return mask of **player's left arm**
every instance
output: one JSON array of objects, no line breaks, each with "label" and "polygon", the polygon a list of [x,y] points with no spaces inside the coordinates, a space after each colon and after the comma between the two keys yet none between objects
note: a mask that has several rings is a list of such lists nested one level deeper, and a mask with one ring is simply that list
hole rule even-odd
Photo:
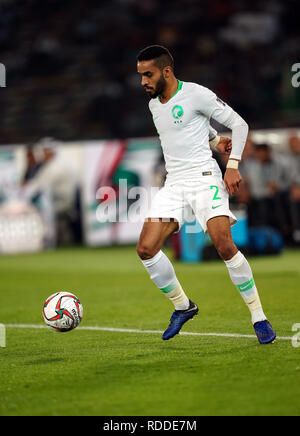
[{"label": "player's left arm", "polygon": [[232,147],[231,151],[224,176],[224,181],[228,192],[232,195],[238,192],[240,182],[242,181],[242,178],[238,168],[239,168],[239,162],[241,161],[242,155],[246,142],[249,129],[247,123],[235,111],[231,109],[231,113],[229,117],[223,124],[232,130]]},{"label": "player's left arm", "polygon": [[230,129],[232,132],[232,138],[231,149],[224,178],[224,182],[229,193],[233,194],[237,192],[242,178],[238,169],[248,134],[248,125],[239,114],[238,114],[229,106],[219,98],[217,96],[214,92],[200,85],[195,85],[192,99],[194,100],[196,108],[210,120],[211,118]]},{"label": "player's left arm", "polygon": [[[225,174],[224,175],[224,181],[228,192],[232,195],[238,192],[239,186],[242,179],[241,175],[238,169],[238,164],[240,160],[240,156],[238,159],[232,157],[232,139],[228,137],[218,136],[216,130],[209,126],[209,142],[211,149],[215,149],[221,153],[224,154],[230,155],[229,158]],[[234,120],[238,123],[239,120]],[[248,129],[247,132],[248,135]]]},{"label": "player's left arm", "polygon": [[[248,125],[239,114],[238,114],[229,106],[220,99],[210,90],[206,89],[203,93],[204,97],[202,101],[205,102],[205,108],[204,110],[209,119],[212,118],[232,131],[232,136],[230,146],[230,153],[224,177],[224,181],[228,192],[232,195],[238,191],[240,183],[242,179],[241,175],[238,169],[248,134]],[[223,147],[226,147],[226,141],[229,139],[223,139]],[[222,147],[222,143],[217,145]]]}]

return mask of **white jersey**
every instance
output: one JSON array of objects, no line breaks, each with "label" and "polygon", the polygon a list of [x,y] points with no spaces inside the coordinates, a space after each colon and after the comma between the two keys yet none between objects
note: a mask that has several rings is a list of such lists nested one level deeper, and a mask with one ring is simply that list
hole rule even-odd
[{"label": "white jersey", "polygon": [[150,101],[149,106],[161,143],[166,165],[167,177],[167,182],[172,183],[176,183],[189,180],[199,180],[203,171],[219,171],[218,165],[212,157],[212,153],[209,145],[210,119],[213,118],[221,124],[226,124],[234,111],[226,104],[221,100],[209,89],[195,83],[185,82],[178,81],[178,87],[177,91],[167,103],[163,104],[160,102],[159,97]]}]

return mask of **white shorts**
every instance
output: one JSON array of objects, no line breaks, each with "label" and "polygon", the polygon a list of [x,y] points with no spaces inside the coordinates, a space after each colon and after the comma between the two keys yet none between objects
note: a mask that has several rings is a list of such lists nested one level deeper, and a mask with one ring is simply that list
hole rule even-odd
[{"label": "white shorts", "polygon": [[184,222],[191,222],[196,218],[205,232],[207,232],[207,221],[212,218],[218,216],[229,216],[231,226],[237,222],[236,218],[229,208],[229,195],[224,183],[221,172],[215,171],[209,171],[202,173],[204,175],[196,181],[184,181],[180,184],[167,184],[156,194],[152,200],[151,207],[145,218],[161,218],[167,220],[172,218],[179,222],[179,231]]}]

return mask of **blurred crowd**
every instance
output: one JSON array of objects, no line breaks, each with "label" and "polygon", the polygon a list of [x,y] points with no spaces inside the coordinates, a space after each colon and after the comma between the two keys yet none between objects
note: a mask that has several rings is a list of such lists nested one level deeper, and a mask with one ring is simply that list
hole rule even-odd
[{"label": "blurred crowd", "polygon": [[26,147],[25,170],[21,180],[21,197],[36,205],[41,212],[46,223],[54,229],[51,241],[47,245],[60,245],[77,244],[82,243],[82,230],[81,195],[80,182],[73,163],[62,154],[60,149],[61,143],[52,138],[46,137]]},{"label": "blurred crowd", "polygon": [[0,125],[1,143],[22,143],[46,136],[52,136],[64,140],[88,138],[118,138],[148,136],[155,134],[144,93],[136,73],[136,55],[139,50],[150,44],[166,45],[174,55],[176,76],[182,80],[198,82],[212,89],[246,119],[251,128],[280,127],[299,125],[300,93],[291,86],[291,66],[299,60],[300,34],[299,26],[300,2],[296,0],[183,0],[142,0],[88,0],[75,2],[70,0],[2,0],[0,4],[0,62],[7,66],[6,88],[1,88]]},{"label": "blurred crowd", "polygon": [[[234,196],[231,200],[235,207],[244,206],[247,211],[249,227],[267,227],[275,229],[280,232],[286,245],[300,245],[300,138],[296,133],[292,133],[289,137],[288,142],[288,150],[285,152],[277,152],[273,147],[266,143],[255,143],[249,135],[244,151],[243,157],[240,167],[240,172],[243,178],[238,194]],[[224,173],[226,165],[227,159],[224,155],[217,155],[216,157]]]},{"label": "blurred crowd", "polygon": [[[265,142],[254,142],[253,135],[250,131],[239,168],[243,179],[237,194],[231,197],[230,201],[232,210],[236,212],[242,209],[246,214],[249,228],[253,230],[271,229],[271,233],[277,232],[282,240],[282,244],[292,246],[300,246],[300,136],[299,130],[290,133],[288,137],[288,147],[275,147]],[[27,146],[24,169],[20,182],[21,188],[20,193],[23,200],[28,201],[38,207],[49,227],[54,229],[53,240],[52,244],[58,245],[79,244],[83,242],[82,225],[84,219],[81,198],[83,188],[82,179],[76,168],[75,161],[62,151],[63,143],[52,138],[44,138]],[[162,151],[152,172],[152,186],[163,186],[166,174]],[[229,155],[221,154],[214,150],[213,154],[224,175]]]}]

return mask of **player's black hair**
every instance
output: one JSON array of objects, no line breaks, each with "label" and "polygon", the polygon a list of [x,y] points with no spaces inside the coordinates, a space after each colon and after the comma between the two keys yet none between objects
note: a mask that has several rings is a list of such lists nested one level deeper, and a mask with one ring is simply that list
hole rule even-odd
[{"label": "player's black hair", "polygon": [[141,50],[137,56],[137,61],[141,61],[154,60],[155,65],[162,70],[163,68],[167,66],[171,66],[174,71],[174,60],[171,54],[168,49],[162,46],[158,45],[151,45]]}]

